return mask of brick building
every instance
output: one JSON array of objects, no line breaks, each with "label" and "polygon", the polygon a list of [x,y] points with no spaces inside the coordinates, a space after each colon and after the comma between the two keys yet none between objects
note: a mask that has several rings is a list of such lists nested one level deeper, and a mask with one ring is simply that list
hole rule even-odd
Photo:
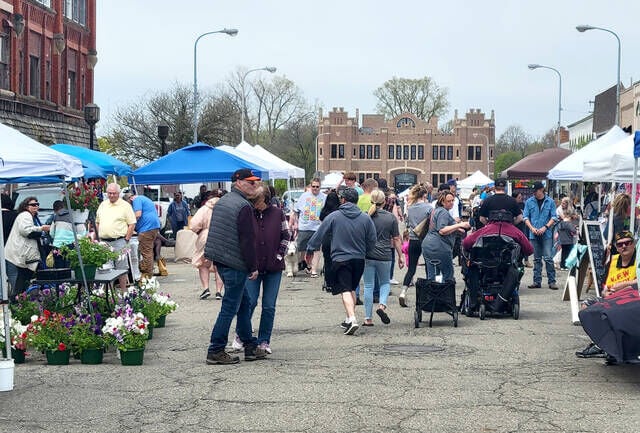
[{"label": "brick building", "polygon": [[359,110],[353,118],[342,107],[335,108],[325,116],[319,112],[317,163],[319,172],[352,171],[357,174],[360,182],[369,177],[384,178],[399,191],[418,182],[430,182],[436,185],[445,182],[450,178],[461,179],[466,178],[477,170],[492,173],[495,141],[495,120],[493,111],[488,119],[480,109],[470,109],[462,119],[455,110],[452,133],[443,134],[438,130],[438,118],[431,118],[429,122],[419,119],[415,115],[407,113],[386,121],[383,115],[369,114],[362,115],[362,126],[359,125]]},{"label": "brick building", "polygon": [[65,143],[87,146],[89,141],[89,127],[84,118],[83,107],[93,101],[94,76],[93,69],[97,61],[95,32],[96,14],[96,0],[0,0],[0,117],[0,121],[17,129],[44,144]]}]

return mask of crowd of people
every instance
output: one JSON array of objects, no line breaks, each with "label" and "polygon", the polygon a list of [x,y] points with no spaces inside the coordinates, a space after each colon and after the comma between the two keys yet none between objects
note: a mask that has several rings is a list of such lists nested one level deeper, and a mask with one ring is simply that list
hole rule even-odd
[{"label": "crowd of people", "polygon": [[[299,256],[297,270],[313,278],[323,275],[326,290],[341,299],[345,315],[341,325],[344,335],[354,335],[361,326],[374,327],[374,310],[382,324],[390,324],[389,300],[395,265],[405,271],[398,296],[399,307],[408,307],[407,292],[414,285],[419,262],[424,261],[426,281],[455,284],[455,258],[461,265],[472,310],[478,300],[480,269],[470,265],[468,258],[480,238],[495,235],[506,236],[519,246],[520,259],[525,263],[533,255],[533,279],[528,289],[541,289],[544,262],[549,290],[558,290],[556,268],[567,269],[567,260],[578,238],[578,213],[568,197],[562,198],[557,206],[541,182],[533,183],[533,195],[525,200],[522,193],[506,194],[507,179],[497,178],[493,187],[471,193],[469,221],[463,218],[462,204],[454,178],[436,189],[428,183],[413,185],[402,202],[384,179],[366,179],[358,186],[355,173],[347,172],[336,186],[322,191],[320,179],[314,178],[294,205],[289,218],[283,211],[273,189],[247,168],[233,173],[231,189],[209,191],[204,184],[190,204],[176,191],[167,215],[176,232],[186,227],[195,233],[195,250],[191,263],[197,270],[201,286],[200,300],[211,296],[210,277],[215,274],[215,298],[223,302],[212,330],[206,360],[210,364],[238,363],[240,358],[226,351],[231,324],[236,319],[232,348],[244,351],[244,360],[264,359],[270,353],[278,293],[290,242],[295,243]],[[44,224],[38,219],[38,197],[26,197],[14,212],[10,198],[2,193],[2,203],[7,273],[14,294],[26,290],[49,249],[73,244],[73,223],[63,201],[54,202],[54,216]],[[160,222],[153,202],[147,197],[133,193],[122,194],[119,186],[113,183],[106,186],[106,199],[98,206],[91,235],[108,244],[116,251],[125,250],[135,233],[140,256],[139,269],[142,277],[149,278],[160,255],[160,248],[166,240],[159,232]],[[616,237],[609,249],[611,257],[601,297],[587,300],[585,308],[637,282],[635,274],[635,240],[629,231],[630,197],[624,193],[616,196],[610,207],[610,220]],[[502,287],[488,307],[490,311],[500,312],[509,301],[521,275],[515,263],[504,272]],[[593,344],[575,354],[580,357],[601,356],[602,350]],[[259,327],[255,336],[251,324],[259,299],[261,304]],[[117,270],[130,266],[125,254],[114,264]],[[362,322],[357,317],[356,306],[364,304]],[[128,282],[125,274],[119,282],[124,291]],[[56,268],[66,265],[56,256]],[[87,234],[82,226],[75,229],[82,235]]]}]

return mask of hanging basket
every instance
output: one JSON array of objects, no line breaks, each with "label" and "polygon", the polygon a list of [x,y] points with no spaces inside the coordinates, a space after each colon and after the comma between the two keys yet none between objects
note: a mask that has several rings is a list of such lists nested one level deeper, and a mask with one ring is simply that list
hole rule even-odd
[{"label": "hanging basket", "polygon": [[72,210],[71,209],[70,214],[74,223],[79,224],[85,224],[89,216],[89,210]]}]

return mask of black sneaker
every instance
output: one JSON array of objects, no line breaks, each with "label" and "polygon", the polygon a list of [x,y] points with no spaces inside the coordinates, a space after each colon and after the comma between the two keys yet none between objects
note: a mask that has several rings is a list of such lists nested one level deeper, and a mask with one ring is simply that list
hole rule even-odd
[{"label": "black sneaker", "polygon": [[344,335],[354,335],[357,330],[359,327],[359,326],[355,321],[348,324],[349,325],[344,332]]},{"label": "black sneaker", "polygon": [[239,362],[239,356],[232,356],[227,353],[223,350],[216,352],[210,352],[207,354],[206,363],[212,365],[221,364],[225,365],[230,364],[234,364]]},{"label": "black sneaker", "polygon": [[204,300],[208,298],[211,294],[209,289],[207,288],[200,294],[199,298],[200,300]]},{"label": "black sneaker", "polygon": [[244,361],[252,361],[266,358],[267,354],[266,350],[258,346],[247,346],[244,350]]},{"label": "black sneaker", "polygon": [[606,353],[603,350],[593,343],[590,343],[586,348],[581,351],[575,352],[575,355],[580,358],[599,358],[606,357]]},{"label": "black sneaker", "polygon": [[216,292],[215,297],[216,300],[220,300],[222,299],[222,295],[221,292]]},{"label": "black sneaker", "polygon": [[341,323],[340,326],[342,329],[346,329],[349,328],[350,324],[350,323],[345,321]]},{"label": "black sneaker", "polygon": [[363,303],[361,299],[362,298],[357,297],[356,300],[355,306],[356,305],[363,305]]}]

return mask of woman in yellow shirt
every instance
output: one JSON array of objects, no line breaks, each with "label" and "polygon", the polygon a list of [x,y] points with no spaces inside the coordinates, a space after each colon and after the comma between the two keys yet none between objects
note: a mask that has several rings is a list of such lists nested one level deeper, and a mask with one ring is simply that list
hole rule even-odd
[{"label": "woman in yellow shirt", "polygon": [[631,232],[625,230],[620,232],[615,235],[615,244],[618,254],[612,256],[609,267],[604,289],[602,293],[603,297],[607,297],[619,290],[632,285],[637,284],[635,261],[636,256],[635,251],[635,244],[633,236]]}]

